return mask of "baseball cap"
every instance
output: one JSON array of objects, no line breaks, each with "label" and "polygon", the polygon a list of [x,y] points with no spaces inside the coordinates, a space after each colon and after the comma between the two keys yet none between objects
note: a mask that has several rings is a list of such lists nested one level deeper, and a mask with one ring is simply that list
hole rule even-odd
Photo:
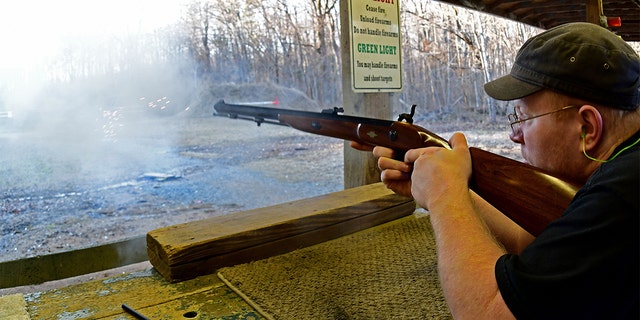
[{"label": "baseball cap", "polygon": [[640,59],[635,51],[621,38],[603,27],[591,23],[577,22],[558,26],[541,33],[526,41],[518,52],[516,59],[509,74],[485,84],[484,88],[488,95],[498,100],[515,100],[534,93],[544,88],[550,89],[573,97],[616,108],[634,111],[640,104]]}]

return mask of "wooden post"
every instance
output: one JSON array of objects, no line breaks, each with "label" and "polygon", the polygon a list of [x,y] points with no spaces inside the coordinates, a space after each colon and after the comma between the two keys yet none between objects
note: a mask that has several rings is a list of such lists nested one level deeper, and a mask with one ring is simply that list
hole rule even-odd
[{"label": "wooden post", "polygon": [[586,0],[586,14],[585,21],[591,23],[606,27],[606,25],[602,25],[603,23],[602,19],[604,18],[602,0]]},{"label": "wooden post", "polygon": [[[343,106],[345,114],[384,119],[392,119],[393,93],[357,93],[352,90],[351,68],[350,39],[351,33],[349,29],[349,0],[340,0],[341,40],[342,76]],[[379,172],[375,158],[369,153],[355,150],[349,147],[349,143],[347,140],[344,147],[344,186],[346,189],[373,183],[380,181]]]}]

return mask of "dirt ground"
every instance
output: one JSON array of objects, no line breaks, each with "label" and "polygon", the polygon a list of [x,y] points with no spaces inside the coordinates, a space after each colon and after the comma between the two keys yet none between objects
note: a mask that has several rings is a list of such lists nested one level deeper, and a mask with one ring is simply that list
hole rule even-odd
[{"label": "dirt ground", "polygon": [[[178,116],[122,121],[109,138],[92,139],[89,134],[67,133],[64,139],[52,141],[49,133],[0,133],[0,217],[2,224],[0,243],[1,260],[5,261],[81,248],[142,235],[151,230],[169,225],[300,199],[343,190],[343,141],[309,134],[286,127],[269,125],[257,126],[252,122],[208,116]],[[473,128],[462,124],[446,126],[420,123],[425,127],[447,138],[457,129],[465,132],[471,145],[517,159],[520,150],[507,139],[506,127]]]}]

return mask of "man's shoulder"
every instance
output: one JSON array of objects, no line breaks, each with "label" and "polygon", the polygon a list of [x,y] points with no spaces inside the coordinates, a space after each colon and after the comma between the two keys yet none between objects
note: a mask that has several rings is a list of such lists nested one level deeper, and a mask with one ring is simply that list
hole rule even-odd
[{"label": "man's shoulder", "polygon": [[640,179],[640,146],[635,146],[622,152],[614,158],[602,164],[596,171],[593,176],[597,178],[604,177],[626,179],[633,179],[637,181]]},{"label": "man's shoulder", "polygon": [[574,202],[590,201],[589,203],[597,207],[606,206],[611,209],[615,207],[621,206],[618,211],[637,211],[640,206],[640,199],[637,198],[640,193],[640,148],[632,147],[610,161],[602,164],[594,173],[587,182],[576,195]]}]

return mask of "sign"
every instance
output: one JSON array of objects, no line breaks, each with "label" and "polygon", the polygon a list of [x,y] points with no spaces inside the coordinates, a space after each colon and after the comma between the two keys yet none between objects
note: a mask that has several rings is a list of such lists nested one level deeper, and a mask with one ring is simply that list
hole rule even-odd
[{"label": "sign", "polygon": [[351,69],[352,89],[356,92],[384,92],[401,91],[403,86],[402,77],[402,62],[400,28],[400,19],[399,0],[349,0],[349,9],[351,56]]}]

